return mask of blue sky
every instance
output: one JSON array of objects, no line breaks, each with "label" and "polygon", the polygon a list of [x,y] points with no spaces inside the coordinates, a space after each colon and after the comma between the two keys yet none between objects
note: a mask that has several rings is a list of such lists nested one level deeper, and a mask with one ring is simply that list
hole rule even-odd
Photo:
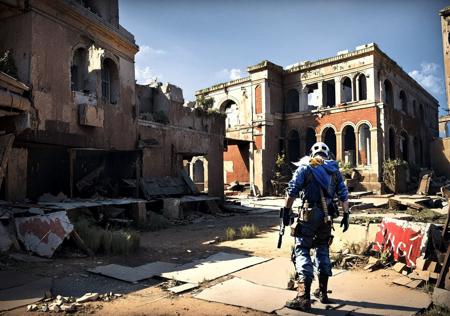
[{"label": "blue sky", "polygon": [[194,100],[194,91],[221,82],[246,76],[246,67],[267,59],[284,67],[302,60],[314,60],[333,56],[339,51],[346,49],[353,50],[357,45],[374,42],[439,100],[441,109],[446,105],[442,45],[439,10],[450,4],[443,0],[302,0],[297,1],[241,0],[183,0],[119,0],[121,25],[133,33],[141,50],[136,57],[136,77],[139,83],[147,83],[154,80],[176,84],[182,88],[186,100]]}]

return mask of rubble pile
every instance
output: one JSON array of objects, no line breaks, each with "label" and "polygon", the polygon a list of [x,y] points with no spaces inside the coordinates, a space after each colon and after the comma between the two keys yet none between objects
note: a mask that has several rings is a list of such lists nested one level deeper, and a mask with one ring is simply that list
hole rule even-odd
[{"label": "rubble pile", "polygon": [[64,297],[59,295],[54,298],[45,299],[41,302],[35,304],[31,304],[27,306],[27,312],[52,312],[57,313],[62,312],[71,313],[76,312],[81,310],[85,307],[84,303],[99,301],[108,302],[124,296],[121,294],[114,294],[111,292],[103,294],[95,293],[87,293],[80,298],[70,297]]}]

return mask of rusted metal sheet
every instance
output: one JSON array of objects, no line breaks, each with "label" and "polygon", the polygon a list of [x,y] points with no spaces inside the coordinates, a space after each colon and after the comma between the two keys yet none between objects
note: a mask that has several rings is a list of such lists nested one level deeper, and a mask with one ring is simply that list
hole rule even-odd
[{"label": "rusted metal sheet", "polygon": [[381,223],[375,238],[374,251],[389,251],[393,254],[394,260],[404,262],[409,267],[414,267],[416,263],[417,258],[424,255],[428,241],[429,232],[432,224],[426,223],[412,222],[390,218],[384,218]]},{"label": "rusted metal sheet", "polygon": [[44,257],[52,257],[55,251],[62,243],[67,236],[73,231],[73,227],[65,211],[61,211],[45,215],[28,217],[16,218],[15,221],[18,238],[24,245],[26,249]]}]

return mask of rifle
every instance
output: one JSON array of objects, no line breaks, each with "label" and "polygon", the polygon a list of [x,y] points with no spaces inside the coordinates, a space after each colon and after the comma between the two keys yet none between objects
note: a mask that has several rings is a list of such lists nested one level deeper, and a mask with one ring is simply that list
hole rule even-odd
[{"label": "rifle", "polygon": [[285,227],[291,224],[291,209],[285,208],[284,207],[280,209],[279,218],[280,216],[280,224],[279,237],[278,241],[277,248],[281,248],[282,243],[282,239],[285,231]]}]

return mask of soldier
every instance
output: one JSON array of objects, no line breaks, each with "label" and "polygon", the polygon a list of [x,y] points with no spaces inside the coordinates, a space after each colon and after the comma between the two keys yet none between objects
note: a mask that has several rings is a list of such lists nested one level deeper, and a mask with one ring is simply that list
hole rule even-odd
[{"label": "soldier", "polygon": [[316,250],[316,262],[319,274],[319,288],[314,294],[324,304],[331,303],[327,295],[328,280],[332,273],[332,268],[329,256],[329,250],[332,240],[332,218],[339,216],[338,211],[332,202],[336,193],[341,202],[343,210],[343,218],[340,225],[345,233],[349,226],[349,215],[348,192],[336,161],[331,159],[329,147],[325,143],[319,142],[312,146],[310,155],[303,158],[296,164],[298,167],[288,185],[284,211],[290,212],[295,199],[302,191],[303,203],[296,226],[294,225],[295,247],[293,251],[293,259],[298,277],[298,292],[297,297],[290,301],[286,302],[286,307],[307,312],[311,307],[310,291],[312,281],[314,277],[313,266],[310,255],[311,247]]}]

